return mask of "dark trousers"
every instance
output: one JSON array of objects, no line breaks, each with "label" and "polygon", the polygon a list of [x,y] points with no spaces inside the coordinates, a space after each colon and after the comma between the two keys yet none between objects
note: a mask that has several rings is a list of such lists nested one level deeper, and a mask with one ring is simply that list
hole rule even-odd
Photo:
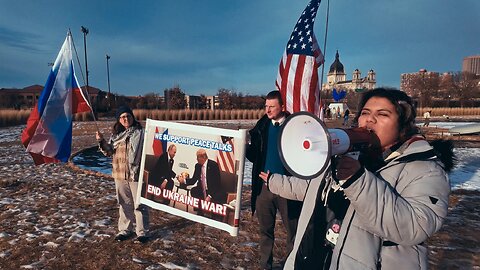
[{"label": "dark trousers", "polygon": [[278,210],[280,214],[287,233],[287,255],[292,250],[298,221],[298,218],[290,219],[288,216],[287,200],[270,192],[264,184],[261,192],[258,196],[256,202],[256,214],[259,222],[260,234],[260,241],[259,245],[260,253],[260,267],[264,269],[272,269],[273,253],[273,249],[275,236],[274,235],[276,216]]}]

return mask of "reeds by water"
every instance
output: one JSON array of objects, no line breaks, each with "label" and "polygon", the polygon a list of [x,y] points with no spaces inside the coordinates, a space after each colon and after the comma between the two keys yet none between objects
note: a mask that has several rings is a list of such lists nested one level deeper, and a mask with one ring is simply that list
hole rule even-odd
[{"label": "reeds by water", "polygon": [[171,120],[175,121],[180,120],[223,120],[258,119],[264,114],[264,110],[242,110],[238,109],[234,110],[209,110],[205,109],[201,110],[155,110],[135,109],[133,111],[136,119],[142,121],[148,118],[156,120],[161,120],[166,121]]},{"label": "reeds by water", "polygon": [[[187,120],[241,120],[258,119],[264,115],[264,110],[243,110],[241,109],[229,110],[156,110],[134,109],[133,111],[137,120],[143,121],[148,118],[156,120],[168,121]],[[480,108],[426,108],[417,108],[417,116],[422,117],[424,112],[431,111],[431,117],[446,116],[452,117],[457,116],[480,116]],[[30,114],[31,110],[25,109],[20,110],[8,109],[0,109],[0,127],[11,126],[25,124]],[[94,116],[89,112],[74,114],[74,121],[92,121]]]},{"label": "reeds by water", "polygon": [[5,109],[4,110],[0,110],[0,127],[12,126],[14,125],[25,124],[30,114],[31,110],[21,109],[23,110]]},{"label": "reeds by water", "polygon": [[[31,112],[31,109],[23,109],[19,110],[11,109],[0,109],[0,127],[14,126],[17,125],[26,124]],[[94,116],[89,112],[79,113],[74,115],[74,121],[92,121]]]},{"label": "reeds by water", "polygon": [[445,116],[450,116],[448,117],[457,116],[480,116],[480,108],[476,107],[462,108],[457,107],[453,108],[442,107],[438,108],[433,108],[426,107],[422,108],[418,108],[417,111],[417,116],[423,116],[423,114],[427,111],[431,111],[431,113],[430,113],[432,117]]}]

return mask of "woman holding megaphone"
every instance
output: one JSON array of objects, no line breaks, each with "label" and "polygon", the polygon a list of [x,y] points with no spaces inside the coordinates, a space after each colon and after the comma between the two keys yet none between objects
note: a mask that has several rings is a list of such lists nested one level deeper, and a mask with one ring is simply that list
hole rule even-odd
[{"label": "woman holding megaphone", "polygon": [[[440,229],[447,214],[450,187],[447,172],[453,168],[453,147],[450,141],[428,143],[415,124],[416,111],[412,101],[404,92],[393,89],[378,88],[367,92],[363,95],[355,120],[360,128],[364,128],[372,132],[378,137],[381,153],[377,158],[360,154],[358,160],[347,155],[342,155],[332,158],[329,168],[317,178],[308,181],[303,179],[275,174],[261,173],[260,177],[266,182],[270,191],[283,197],[305,199],[298,227],[295,245],[285,265],[285,269],[428,269],[427,249],[424,243],[429,237]],[[307,189],[316,180],[322,180],[315,192]],[[315,204],[312,211],[308,211],[308,204]]]}]

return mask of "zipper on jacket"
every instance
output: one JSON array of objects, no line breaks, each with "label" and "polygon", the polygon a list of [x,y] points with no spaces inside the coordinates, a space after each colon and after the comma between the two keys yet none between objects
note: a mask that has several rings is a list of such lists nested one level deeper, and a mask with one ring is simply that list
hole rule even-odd
[{"label": "zipper on jacket", "polygon": [[356,211],[354,210],[350,219],[348,225],[346,229],[347,230],[344,237],[342,244],[342,245],[339,251],[336,265],[336,269],[339,269],[339,266],[340,258],[342,254],[343,248],[344,248],[347,237],[352,223],[355,215]]}]

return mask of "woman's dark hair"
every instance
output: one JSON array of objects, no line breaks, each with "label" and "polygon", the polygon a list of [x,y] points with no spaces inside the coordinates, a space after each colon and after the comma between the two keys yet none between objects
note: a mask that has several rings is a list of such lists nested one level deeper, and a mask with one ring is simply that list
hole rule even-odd
[{"label": "woman's dark hair", "polygon": [[[126,130],[124,126],[119,122],[119,119],[116,119],[116,121],[113,127],[112,128],[112,134],[117,135]],[[132,127],[142,128],[141,124],[136,120],[134,115],[132,113],[133,121]]]},{"label": "woman's dark hair", "polygon": [[454,147],[453,141],[449,140],[438,139],[431,142],[430,143],[434,150],[437,156],[443,164],[443,168],[447,173],[451,171],[455,166],[455,164],[457,160],[453,151]]},{"label": "woman's dark hair", "polygon": [[368,100],[373,97],[379,97],[388,99],[395,107],[398,115],[398,123],[400,135],[400,141],[403,142],[407,140],[414,135],[419,133],[419,130],[415,123],[416,113],[416,109],[411,98],[404,92],[397,89],[379,88],[374,89],[364,93],[361,99],[358,107],[358,111],[353,121],[358,123],[358,119],[361,114],[361,112]]}]

